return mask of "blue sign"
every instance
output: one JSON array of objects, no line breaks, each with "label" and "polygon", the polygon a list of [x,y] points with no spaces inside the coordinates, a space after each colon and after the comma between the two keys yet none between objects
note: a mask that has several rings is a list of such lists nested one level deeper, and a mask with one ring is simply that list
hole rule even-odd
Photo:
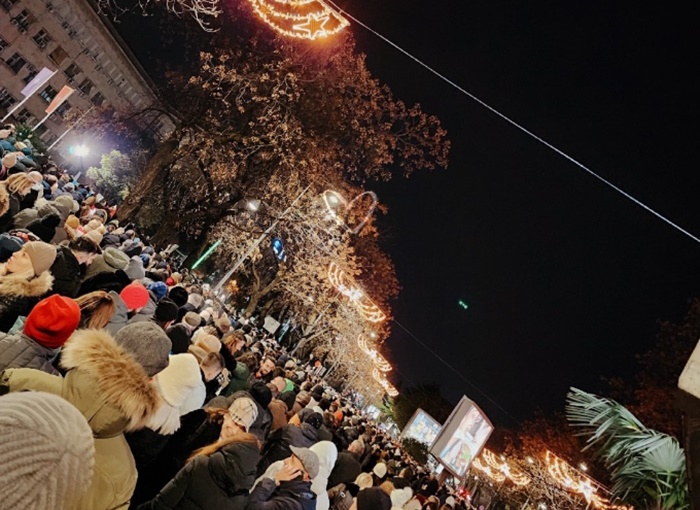
[{"label": "blue sign", "polygon": [[282,261],[286,261],[287,256],[284,248],[282,240],[276,237],[272,237],[272,249],[278,260]]}]

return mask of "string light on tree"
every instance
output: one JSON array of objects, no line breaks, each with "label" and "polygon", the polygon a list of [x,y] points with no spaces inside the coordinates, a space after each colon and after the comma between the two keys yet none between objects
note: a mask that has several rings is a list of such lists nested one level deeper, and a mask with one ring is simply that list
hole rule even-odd
[{"label": "string light on tree", "polygon": [[399,393],[393,385],[387,381],[383,374],[376,368],[374,368],[372,374],[374,378],[382,387],[390,397],[396,397]]},{"label": "string light on tree", "polygon": [[258,16],[277,32],[285,36],[313,40],[330,36],[336,34],[349,25],[349,21],[322,0],[249,0]]},{"label": "string light on tree", "polygon": [[491,451],[484,449],[481,455],[473,461],[473,466],[483,472],[491,479],[499,483],[509,480],[518,486],[525,486],[529,484],[531,480],[528,476],[512,468],[505,459],[501,460]]},{"label": "string light on tree", "polygon": [[387,372],[392,370],[392,368],[388,361],[376,350],[369,347],[366,337],[364,335],[360,335],[357,341],[358,345],[362,351],[366,353],[372,360],[374,362],[374,366],[379,370],[383,372]]},{"label": "string light on tree", "polygon": [[385,321],[386,316],[382,310],[369,298],[335,262],[331,262],[328,269],[328,277],[329,281],[334,288],[343,295],[347,297],[355,305],[362,316],[367,320],[374,323]]}]

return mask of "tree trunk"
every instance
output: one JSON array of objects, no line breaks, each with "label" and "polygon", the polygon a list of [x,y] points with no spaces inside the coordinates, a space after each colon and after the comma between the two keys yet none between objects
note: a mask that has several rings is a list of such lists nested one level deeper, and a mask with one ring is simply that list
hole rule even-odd
[{"label": "tree trunk", "polygon": [[175,153],[179,145],[179,139],[175,138],[170,138],[162,144],[156,152],[149,160],[139,182],[133,191],[129,194],[124,202],[118,208],[117,215],[120,221],[133,221],[142,205],[156,188],[163,186],[163,174],[162,170],[172,164],[176,160]]}]

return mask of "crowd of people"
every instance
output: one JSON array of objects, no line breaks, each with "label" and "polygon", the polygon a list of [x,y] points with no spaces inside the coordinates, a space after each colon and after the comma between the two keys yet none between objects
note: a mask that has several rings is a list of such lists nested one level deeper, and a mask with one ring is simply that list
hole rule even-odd
[{"label": "crowd of people", "polygon": [[272,335],[218,302],[204,283],[174,262],[168,249],[159,250],[131,224],[122,224],[101,196],[49,162],[36,163],[29,142],[16,140],[13,125],[0,129],[3,164],[0,175],[0,437],[0,509],[184,509],[313,510],[465,509],[469,506],[401,450],[400,445],[355,406],[353,394],[341,394],[325,384],[309,361],[293,357]]}]

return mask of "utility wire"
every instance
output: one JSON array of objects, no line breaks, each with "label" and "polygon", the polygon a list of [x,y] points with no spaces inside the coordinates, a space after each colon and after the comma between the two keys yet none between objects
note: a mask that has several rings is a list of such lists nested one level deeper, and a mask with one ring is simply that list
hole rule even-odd
[{"label": "utility wire", "polygon": [[509,117],[502,113],[422,61],[353,16],[330,0],[327,0],[329,4],[335,7],[338,11],[388,44],[439,78],[513,126],[558,154],[603,183],[677,230],[700,244],[700,239],[679,225],[636,198],[613,183],[595,172],[579,161],[537,135]]}]

